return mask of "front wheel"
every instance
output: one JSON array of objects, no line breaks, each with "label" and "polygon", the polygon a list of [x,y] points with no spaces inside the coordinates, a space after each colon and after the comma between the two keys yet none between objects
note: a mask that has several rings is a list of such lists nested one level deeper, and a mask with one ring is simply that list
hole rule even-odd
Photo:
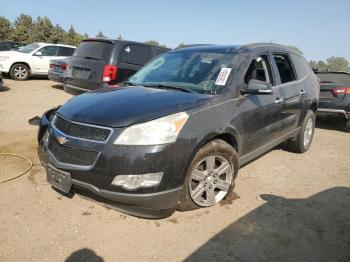
[{"label": "front wheel", "polygon": [[225,198],[229,197],[232,194],[234,186],[234,181],[237,175],[239,167],[238,155],[234,148],[224,141],[217,139],[219,140],[214,140],[205,145],[197,152],[192,161],[187,173],[179,205],[177,209],[181,211],[192,210],[201,207],[206,207],[213,206]]},{"label": "front wheel", "polygon": [[11,78],[15,80],[22,81],[27,80],[30,74],[30,72],[29,67],[24,64],[16,64],[12,66],[10,70],[10,74]]},{"label": "front wheel", "polygon": [[313,139],[315,128],[315,115],[313,111],[309,110],[308,111],[305,117],[302,125],[298,135],[294,140],[290,141],[288,145],[288,149],[297,153],[303,153],[307,151],[310,147]]}]

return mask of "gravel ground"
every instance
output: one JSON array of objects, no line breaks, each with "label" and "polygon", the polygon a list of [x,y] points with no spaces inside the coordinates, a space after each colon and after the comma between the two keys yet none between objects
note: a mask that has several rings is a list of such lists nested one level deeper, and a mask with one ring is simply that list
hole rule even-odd
[{"label": "gravel ground", "polygon": [[[211,261],[350,261],[350,134],[344,132],[340,121],[319,121],[312,147],[306,154],[294,154],[277,148],[245,166],[240,171],[236,186],[236,199],[233,203],[184,213],[176,212],[169,218],[157,220],[150,220],[133,217],[105,207],[76,195],[70,199],[61,195],[51,188],[46,181],[44,169],[40,165],[36,152],[36,127],[27,125],[27,120],[36,115],[41,115],[46,109],[63,103],[71,97],[51,81],[40,79],[17,82],[5,78],[6,87],[0,91],[0,152],[19,153],[31,158],[34,165],[29,173],[17,179],[0,185],[0,261]],[[15,171],[19,172],[26,166],[16,158],[12,163],[7,159],[1,160],[0,179]]]}]

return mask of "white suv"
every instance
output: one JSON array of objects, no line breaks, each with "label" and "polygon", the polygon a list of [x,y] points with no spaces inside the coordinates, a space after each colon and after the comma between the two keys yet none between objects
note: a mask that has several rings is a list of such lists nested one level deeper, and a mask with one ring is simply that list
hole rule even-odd
[{"label": "white suv", "polygon": [[4,51],[0,52],[0,72],[9,73],[12,78],[16,80],[25,80],[31,75],[48,75],[49,66],[50,60],[55,59],[62,59],[72,55],[76,47],[67,45],[56,44],[40,43],[34,43],[26,46],[22,47],[15,51]]}]

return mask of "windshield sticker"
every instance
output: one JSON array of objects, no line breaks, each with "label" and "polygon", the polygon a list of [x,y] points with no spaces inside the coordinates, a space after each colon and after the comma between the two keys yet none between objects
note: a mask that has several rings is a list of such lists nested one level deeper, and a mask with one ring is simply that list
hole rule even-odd
[{"label": "windshield sticker", "polygon": [[223,86],[225,85],[231,71],[231,68],[221,68],[221,70],[216,80],[215,85]]}]

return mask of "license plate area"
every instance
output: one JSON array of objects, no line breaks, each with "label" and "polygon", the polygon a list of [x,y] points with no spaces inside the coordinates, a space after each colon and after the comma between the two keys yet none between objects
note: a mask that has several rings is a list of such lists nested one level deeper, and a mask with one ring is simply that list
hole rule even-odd
[{"label": "license plate area", "polygon": [[90,72],[90,70],[86,69],[74,68],[73,66],[72,75],[73,77],[77,79],[81,79],[85,80],[89,78]]},{"label": "license plate area", "polygon": [[47,181],[55,188],[65,193],[69,193],[72,185],[71,180],[71,174],[57,169],[53,167],[50,165],[49,164],[46,168],[47,177]]}]

